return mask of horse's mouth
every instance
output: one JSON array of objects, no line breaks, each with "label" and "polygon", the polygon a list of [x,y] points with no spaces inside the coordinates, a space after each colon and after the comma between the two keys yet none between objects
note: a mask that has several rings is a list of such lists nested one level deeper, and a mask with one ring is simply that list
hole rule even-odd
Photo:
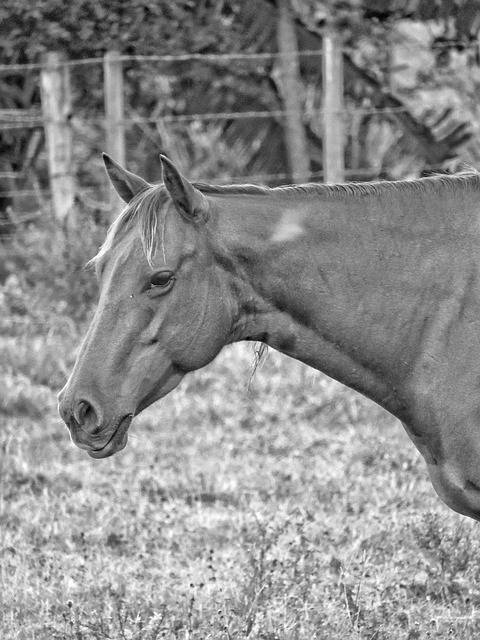
[{"label": "horse's mouth", "polygon": [[89,456],[95,459],[100,459],[112,456],[125,448],[128,442],[128,429],[134,416],[130,414],[122,419],[120,423],[113,433],[111,437],[104,446],[98,449],[92,449],[86,450]]}]

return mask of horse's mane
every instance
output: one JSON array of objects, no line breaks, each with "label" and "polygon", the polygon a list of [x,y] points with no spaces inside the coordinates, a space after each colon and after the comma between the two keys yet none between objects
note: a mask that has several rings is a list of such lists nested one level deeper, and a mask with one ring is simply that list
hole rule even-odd
[{"label": "horse's mane", "polygon": [[428,192],[439,188],[454,189],[470,186],[480,186],[480,174],[472,168],[453,175],[439,174],[412,180],[361,182],[354,182],[342,184],[330,184],[311,183],[300,185],[291,185],[275,187],[269,187],[249,184],[231,185],[213,185],[202,183],[194,183],[195,187],[206,195],[219,196],[226,195],[287,196],[285,197],[306,196],[330,198],[337,196],[357,197],[373,195],[394,194],[405,192],[420,191]]},{"label": "horse's mane", "polygon": [[[353,199],[363,197],[385,195],[395,196],[404,193],[430,193],[445,189],[450,192],[468,187],[480,189],[480,174],[473,169],[454,175],[438,175],[412,180],[352,183],[329,185],[314,183],[302,185],[271,187],[246,184],[234,185],[213,185],[202,183],[193,183],[194,187],[207,196],[217,197],[228,196],[250,196],[290,198],[301,197],[323,199],[340,198]],[[168,202],[169,196],[163,184],[154,184],[138,193],[112,224],[107,234],[105,241],[97,254],[88,264],[97,264],[113,245],[116,238],[119,234],[135,225],[139,225],[139,234],[146,257],[151,265],[159,241],[163,242],[163,224],[161,236],[159,239],[159,211]]]}]

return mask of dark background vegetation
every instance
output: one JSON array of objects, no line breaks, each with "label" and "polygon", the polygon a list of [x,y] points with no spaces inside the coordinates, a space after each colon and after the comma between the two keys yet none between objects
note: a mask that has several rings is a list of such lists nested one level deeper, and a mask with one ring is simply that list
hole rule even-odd
[{"label": "dark background vegetation", "polygon": [[[193,179],[227,182],[234,179],[279,184],[290,180],[284,129],[282,90],[278,58],[222,60],[205,57],[212,54],[277,53],[278,5],[272,0],[237,2],[233,0],[99,2],[75,0],[66,12],[57,0],[37,2],[7,0],[1,5],[0,76],[0,233],[5,248],[0,263],[0,281],[21,270],[25,284],[38,286],[44,299],[52,291],[78,315],[95,292],[79,267],[97,248],[109,219],[104,210],[106,184],[99,154],[105,150],[102,55],[112,48],[129,57],[124,63],[126,101],[128,165],[151,181],[159,179],[158,153],[166,153]],[[347,179],[395,179],[461,168],[463,162],[477,167],[480,162],[480,136],[478,98],[480,75],[478,37],[480,6],[478,0],[427,2],[413,0],[320,2],[316,0],[295,0],[291,3],[300,55],[300,72],[304,90],[304,124],[312,180],[320,180],[323,172],[321,107],[322,95],[321,58],[302,53],[322,50],[322,28],[332,23],[342,35],[344,49],[345,113]],[[47,51],[60,51],[79,65],[71,68],[74,99],[72,118],[75,142],[74,168],[78,189],[76,225],[85,228],[80,245],[71,238],[64,242],[51,222],[44,134],[41,120],[38,65]],[[243,114],[272,111],[272,117],[215,118],[214,113]],[[142,56],[179,55],[189,53],[197,58],[147,62]],[[25,126],[25,119],[37,117],[38,124]],[[188,121],[174,119],[198,113]]]},{"label": "dark background vegetation", "polygon": [[[369,402],[319,374],[276,354],[270,354],[246,391],[253,358],[246,347],[237,344],[137,421],[128,450],[110,460],[96,463],[72,446],[56,414],[55,395],[64,383],[95,304],[97,284],[83,265],[97,250],[106,230],[106,186],[99,159],[104,147],[102,66],[81,63],[114,49],[130,57],[125,63],[128,166],[151,180],[158,180],[158,152],[167,152],[193,180],[288,182],[283,117],[174,120],[178,115],[282,111],[283,105],[277,58],[225,60],[206,58],[209,54],[276,53],[277,2],[271,0],[150,0],[112,1],[4,0],[0,7],[0,433],[0,637],[73,639],[240,638],[477,638],[479,631],[479,535],[475,524],[447,510],[432,493],[422,461],[397,422]],[[320,50],[324,26],[332,21],[344,39],[346,163],[348,179],[395,179],[479,165],[480,2],[476,0],[355,0],[339,2],[292,0],[299,51]],[[26,118],[41,118],[37,63],[50,51],[61,50],[73,61],[75,170],[78,188],[74,232],[57,225],[51,209],[42,122],[26,126]],[[321,179],[323,169],[321,120],[322,81],[319,57],[299,55],[311,179]],[[196,59],[146,62],[136,56],[200,54]]]}]

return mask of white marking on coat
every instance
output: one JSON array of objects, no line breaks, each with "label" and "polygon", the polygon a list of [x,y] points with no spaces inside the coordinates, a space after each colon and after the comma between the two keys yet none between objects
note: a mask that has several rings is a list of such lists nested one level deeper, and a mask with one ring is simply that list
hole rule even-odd
[{"label": "white marking on coat", "polygon": [[276,226],[273,234],[271,237],[271,241],[276,243],[292,241],[305,233],[305,231],[301,223],[301,215],[296,210],[287,210],[282,213],[280,221]]}]

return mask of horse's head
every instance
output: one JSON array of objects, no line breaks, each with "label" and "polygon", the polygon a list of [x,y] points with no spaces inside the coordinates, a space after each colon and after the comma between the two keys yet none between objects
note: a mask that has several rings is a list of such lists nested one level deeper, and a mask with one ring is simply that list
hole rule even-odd
[{"label": "horse's head", "polygon": [[128,206],[111,227],[101,250],[94,260],[100,291],[98,307],[78,355],[72,374],[59,396],[59,412],[70,430],[74,442],[95,458],[106,457],[122,449],[127,443],[127,431],[133,416],[172,390],[187,372],[200,368],[212,360],[228,340],[233,316],[225,281],[213,259],[210,244],[216,217],[207,197],[181,176],[170,160],[162,156],[163,184],[152,185],[120,167],[105,155],[105,163],[111,182]]}]

